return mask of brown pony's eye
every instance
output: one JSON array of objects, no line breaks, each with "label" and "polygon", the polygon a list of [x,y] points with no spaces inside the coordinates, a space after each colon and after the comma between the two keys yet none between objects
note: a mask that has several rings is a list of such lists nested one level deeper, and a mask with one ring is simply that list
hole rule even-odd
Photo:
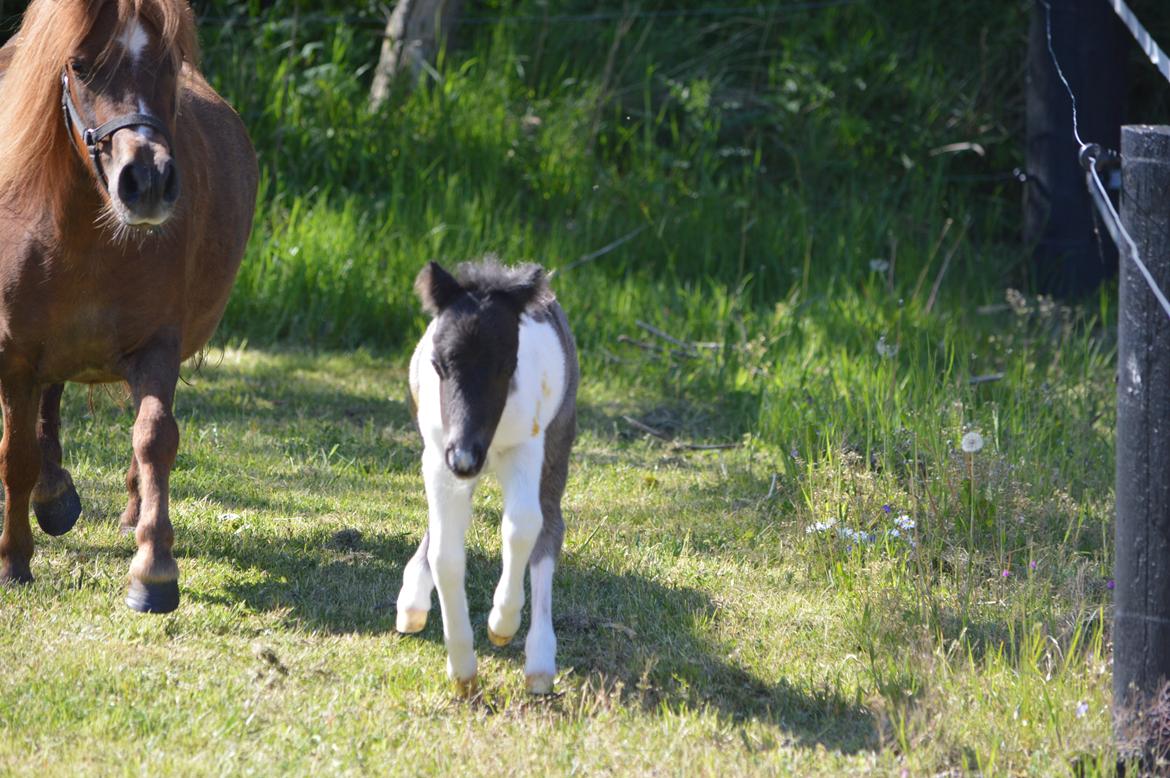
[{"label": "brown pony's eye", "polygon": [[88,63],[79,58],[75,58],[70,61],[70,68],[76,77],[82,80],[86,80],[90,74],[90,69]]}]

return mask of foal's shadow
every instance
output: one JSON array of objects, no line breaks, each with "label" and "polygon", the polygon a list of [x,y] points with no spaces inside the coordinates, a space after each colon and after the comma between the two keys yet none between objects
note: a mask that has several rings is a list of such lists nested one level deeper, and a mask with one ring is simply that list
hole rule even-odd
[{"label": "foal's shadow", "polygon": [[[586,686],[648,711],[712,708],[733,721],[761,720],[782,728],[792,741],[809,747],[818,743],[836,751],[855,752],[875,744],[878,730],[870,711],[828,690],[797,687],[786,680],[766,681],[728,657],[736,647],[712,641],[703,634],[720,620],[719,605],[697,588],[667,586],[635,574],[616,574],[579,563],[569,554],[558,569],[554,584],[554,621],[559,641],[558,666],[585,680]],[[236,567],[260,569],[265,576],[243,576],[218,595],[187,593],[193,598],[234,604],[239,602],[256,611],[282,611],[291,623],[329,633],[392,633],[396,595],[405,561],[414,550],[418,537],[402,535],[365,535],[345,529],[329,537],[318,554],[260,539],[238,545],[210,530],[189,539],[199,554],[230,557]],[[499,570],[499,560],[469,548],[467,566],[467,592],[479,652],[494,651],[487,643],[484,628]],[[436,599],[425,631],[413,638],[442,643],[441,619]],[[503,652],[522,668],[527,618],[516,640]]]}]

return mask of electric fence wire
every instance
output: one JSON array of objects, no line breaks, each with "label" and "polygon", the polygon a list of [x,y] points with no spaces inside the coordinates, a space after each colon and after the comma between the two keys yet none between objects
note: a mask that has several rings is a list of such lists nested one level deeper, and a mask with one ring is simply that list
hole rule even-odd
[{"label": "electric fence wire", "polygon": [[1124,0],[1109,0],[1115,12],[1130,32],[1156,69],[1170,82],[1170,60],[1165,51],[1161,49]]},{"label": "electric fence wire", "polygon": [[[1056,57],[1052,41],[1052,19],[1051,6],[1048,0],[1039,0],[1046,10],[1046,34],[1048,50],[1057,74],[1070,97],[1073,135],[1079,147],[1080,161],[1086,172],[1086,184],[1092,201],[1118,249],[1132,260],[1168,317],[1170,317],[1170,302],[1160,288],[1140,256],[1136,243],[1125,228],[1100,177],[1098,167],[1105,159],[1111,162],[1118,159],[1116,152],[1103,151],[1099,144],[1086,144],[1080,136],[1076,97]],[[1156,66],[1166,61],[1165,54],[1150,38],[1144,27],[1134,18],[1133,22],[1143,34],[1155,53],[1151,58]],[[1132,13],[1122,0],[1109,0],[1120,16],[1122,7],[1132,18]],[[1146,53],[1150,54],[1138,33],[1134,32]]]}]

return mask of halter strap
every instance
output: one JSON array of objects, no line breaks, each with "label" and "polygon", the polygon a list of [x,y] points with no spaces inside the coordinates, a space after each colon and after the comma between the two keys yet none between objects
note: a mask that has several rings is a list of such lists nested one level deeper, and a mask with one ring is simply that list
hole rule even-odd
[{"label": "halter strap", "polygon": [[87,126],[88,122],[83,119],[72,98],[67,71],[62,71],[62,105],[67,126],[70,130],[70,137],[73,138],[73,128],[80,132],[88,154],[99,178],[108,190],[109,183],[101,163],[100,144],[119,130],[130,127],[143,126],[148,127],[160,133],[169,145],[173,145],[169,132],[163,123],[155,117],[145,113],[132,113],[117,117],[106,122],[95,128]]}]

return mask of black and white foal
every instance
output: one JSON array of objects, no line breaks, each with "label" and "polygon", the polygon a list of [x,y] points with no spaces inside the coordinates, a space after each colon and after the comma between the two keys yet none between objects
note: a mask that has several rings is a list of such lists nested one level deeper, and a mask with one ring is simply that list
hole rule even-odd
[{"label": "black and white foal", "polygon": [[551,692],[555,671],[556,640],[551,617],[551,585],[564,531],[561,503],[576,426],[576,394],[579,376],[576,348],[564,314],[548,286],[543,269],[531,264],[508,269],[492,259],[459,265],[454,277],[433,261],[421,271],[414,285],[425,309],[434,317],[413,353],[408,379],[424,444],[422,466],[429,508],[429,528],[407,566],[397,602],[397,631],[415,634],[425,627],[433,588],[438,589],[448,658],[448,674],[462,696],[476,693],[476,659],[465,591],[465,535],[471,518],[472,492],[484,470],[496,474],[503,490],[502,571],[488,619],[488,637],[495,645],[506,645],[519,629],[524,598],[524,566],[529,565],[532,601],[531,622],[525,645],[527,689],[538,694]]}]

